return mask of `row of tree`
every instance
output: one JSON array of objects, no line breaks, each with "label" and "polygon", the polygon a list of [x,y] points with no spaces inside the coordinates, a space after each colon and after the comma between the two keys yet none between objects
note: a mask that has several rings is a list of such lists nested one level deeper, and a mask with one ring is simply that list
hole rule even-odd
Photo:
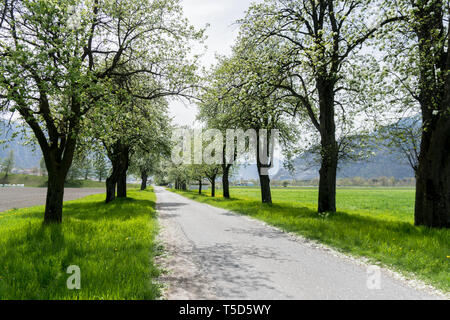
[{"label": "row of tree", "polygon": [[[334,0],[268,0],[250,7],[244,19],[240,20],[241,30],[231,56],[222,58],[208,76],[207,88],[201,98],[199,117],[207,127],[221,130],[232,129],[279,129],[287,159],[293,155],[294,145],[301,138],[311,147],[316,145],[321,164],[319,184],[318,212],[336,212],[336,178],[339,162],[355,158],[355,148],[360,148],[363,143],[362,137],[379,126],[397,122],[408,113],[421,115],[420,146],[414,143],[404,152],[412,157],[410,162],[416,173],[415,224],[441,228],[450,226],[450,103],[449,4],[442,0],[395,0],[370,0],[338,1]],[[260,179],[262,202],[271,203],[270,180],[264,173],[270,165],[257,162]],[[407,132],[408,127],[400,130],[391,140],[403,142],[416,134]]]},{"label": "row of tree", "polygon": [[202,194],[204,182],[208,181],[211,187],[211,196],[216,197],[216,183],[219,176],[222,180],[223,194],[224,198],[230,198],[229,183],[230,171],[224,171],[222,165],[209,164],[193,165],[184,165],[176,166],[170,163],[169,162],[165,171],[166,175],[158,182],[169,181],[173,181],[173,187],[178,190],[187,190],[191,183],[195,183],[198,188],[199,194]]},{"label": "row of tree", "polygon": [[[66,0],[58,1],[36,0],[5,0],[0,3],[0,110],[4,113],[13,114],[29,127],[42,152],[48,174],[48,187],[44,223],[60,223],[62,219],[64,184],[73,162],[82,160],[94,149],[104,150],[111,163],[111,172],[106,181],[108,203],[117,197],[125,197],[127,174],[132,157],[143,158],[159,157],[168,148],[167,139],[169,127],[166,98],[170,96],[191,97],[197,82],[196,69],[196,57],[189,53],[193,43],[203,39],[203,30],[195,30],[184,18],[179,0]],[[136,166],[142,166],[139,159]]]}]

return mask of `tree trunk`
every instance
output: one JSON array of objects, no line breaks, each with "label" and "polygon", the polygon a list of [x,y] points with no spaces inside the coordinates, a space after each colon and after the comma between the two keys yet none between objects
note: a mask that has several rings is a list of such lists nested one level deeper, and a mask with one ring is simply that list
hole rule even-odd
[{"label": "tree trunk", "polygon": [[200,179],[199,182],[199,193],[198,191],[199,195],[202,195],[202,179]]},{"label": "tree trunk", "polygon": [[[450,228],[450,117],[449,113],[450,99],[450,52],[448,46],[446,53],[442,42],[436,35],[436,30],[446,31],[441,21],[444,14],[442,2],[437,1],[426,6],[420,3],[417,4],[417,16],[415,20],[419,21],[415,30],[419,41],[418,45],[420,62],[419,67],[420,72],[419,85],[419,100],[421,105],[423,126],[421,146],[417,176],[415,212],[415,225],[437,228]],[[450,35],[447,31],[447,44],[450,45]],[[438,47],[442,47],[442,52],[435,53]],[[435,70],[441,70],[440,75]]]},{"label": "tree trunk", "polygon": [[329,212],[336,212],[336,180],[338,161],[338,154],[339,150],[336,138],[335,112],[334,107],[334,81],[327,79],[317,78],[317,88],[319,95],[320,117],[321,152],[321,163],[319,187],[318,213]]},{"label": "tree trunk", "polygon": [[117,197],[120,198],[126,198],[127,196],[127,179],[126,170],[125,172],[121,172],[121,173],[117,182]]},{"label": "tree trunk", "polygon": [[112,161],[112,170],[111,174],[106,180],[106,203],[113,202],[116,198],[116,188],[119,177],[118,165],[116,163],[117,160]]},{"label": "tree trunk", "polygon": [[231,198],[230,197],[229,184],[229,172],[231,167],[232,166],[224,164],[226,165],[223,165],[222,184],[223,184],[223,197],[227,199]]},{"label": "tree trunk", "polygon": [[111,176],[106,179],[106,198],[105,202],[108,203],[114,201],[116,197],[116,187],[117,181],[114,175],[112,174]]},{"label": "tree trunk", "polygon": [[[322,144],[322,161],[320,170],[318,211],[319,213],[328,212],[336,212],[336,180],[338,160],[338,149],[336,142],[327,142]],[[330,139],[333,140],[333,137]]]},{"label": "tree trunk", "polygon": [[53,169],[49,169],[48,182],[46,201],[46,204],[44,218],[44,224],[61,223],[62,221],[63,200],[64,194],[64,185],[66,177],[67,172]]},{"label": "tree trunk", "polygon": [[126,184],[127,172],[129,164],[129,148],[125,145],[120,142],[116,142],[112,147],[108,148],[108,156],[111,161],[112,167],[112,172],[110,176],[106,181],[107,194],[106,199],[106,204],[116,199],[116,185],[117,187],[117,198],[123,198],[127,196],[127,188]]},{"label": "tree trunk", "polygon": [[415,213],[415,224],[418,226],[424,226],[436,228],[450,228],[450,123],[450,117],[443,115],[436,123],[429,126],[423,132],[417,177]]},{"label": "tree trunk", "polygon": [[[70,137],[69,137],[63,146],[59,148],[54,143],[50,149],[44,148],[42,147],[46,166],[48,174],[48,181],[46,203],[44,217],[44,224],[61,223],[62,219],[64,194],[64,186],[68,172],[72,164],[74,154],[76,146],[76,140]],[[64,153],[60,151],[64,149]]]},{"label": "tree trunk", "polygon": [[147,184],[148,176],[147,172],[141,172],[141,191],[143,191],[147,189]]},{"label": "tree trunk", "polygon": [[129,151],[128,147],[124,146],[123,146],[120,157],[119,178],[117,182],[117,197],[120,198],[126,198],[127,196],[127,173],[129,165]]},{"label": "tree trunk", "polygon": [[215,189],[216,177],[215,177],[210,181],[211,183],[211,197],[215,197]]},{"label": "tree trunk", "polygon": [[270,183],[270,176],[267,174],[263,174],[262,170],[265,169],[260,165],[258,165],[258,171],[260,183],[261,191],[261,195],[262,203],[265,203],[272,204],[271,190]]}]

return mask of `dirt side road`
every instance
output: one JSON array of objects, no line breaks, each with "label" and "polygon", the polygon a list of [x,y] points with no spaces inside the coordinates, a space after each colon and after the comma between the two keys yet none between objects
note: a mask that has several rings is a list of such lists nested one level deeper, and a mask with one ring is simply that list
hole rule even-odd
[{"label": "dirt side road", "polygon": [[[0,212],[8,210],[15,208],[21,208],[35,206],[40,205],[44,205],[45,203],[47,188],[0,188]],[[74,200],[93,194],[103,193],[106,191],[103,189],[65,188],[64,199],[65,201]]]}]

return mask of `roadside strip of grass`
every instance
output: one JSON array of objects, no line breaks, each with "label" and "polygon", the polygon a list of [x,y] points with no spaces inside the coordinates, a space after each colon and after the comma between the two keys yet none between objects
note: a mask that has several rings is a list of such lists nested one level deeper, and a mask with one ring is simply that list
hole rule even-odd
[{"label": "roadside strip of grass", "polygon": [[[416,277],[447,293],[450,293],[450,230],[439,230],[420,227],[416,227],[402,216],[398,220],[374,212],[372,217],[369,213],[360,214],[356,209],[320,217],[312,207],[299,202],[289,201],[275,201],[273,205],[262,204],[258,199],[243,196],[249,191],[233,189],[234,198],[229,200],[220,197],[214,198],[191,191],[184,191],[170,190],[181,195],[194,200],[255,218],[286,231],[298,234],[306,238],[314,240],[333,247],[345,253],[349,253],[356,256],[363,256],[374,262],[378,262],[408,276],[412,274]],[[301,194],[303,190],[299,189],[295,191]]]},{"label": "roadside strip of grass", "polygon": [[[0,214],[0,299],[30,299],[49,300],[72,299],[156,299],[160,294],[160,288],[153,279],[159,277],[159,271],[153,262],[154,256],[158,254],[158,249],[155,243],[155,236],[157,232],[157,224],[155,208],[155,195],[153,190],[141,191],[129,191],[129,198],[117,200],[109,204],[104,204],[104,195],[96,195],[64,203],[63,224],[42,227],[43,206],[7,211]],[[80,266],[81,275],[81,290],[68,290],[66,283],[71,274],[66,274],[67,268],[72,265]]]}]

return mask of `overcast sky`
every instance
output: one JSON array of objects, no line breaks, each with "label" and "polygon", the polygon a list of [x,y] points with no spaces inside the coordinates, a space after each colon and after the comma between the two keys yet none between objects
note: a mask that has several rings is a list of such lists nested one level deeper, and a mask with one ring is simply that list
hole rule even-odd
[{"label": "overcast sky", "polygon": [[[231,48],[238,33],[238,26],[234,23],[239,19],[244,17],[245,12],[254,0],[183,0],[182,3],[184,8],[185,16],[190,20],[191,24],[198,28],[202,28],[207,24],[211,25],[207,29],[206,33],[208,37],[206,41],[207,50],[202,59],[202,66],[209,66],[215,63],[215,54],[227,55],[231,52]],[[193,125],[197,113],[197,109],[196,105],[176,100],[170,102],[170,111],[176,124],[185,125]]]}]

